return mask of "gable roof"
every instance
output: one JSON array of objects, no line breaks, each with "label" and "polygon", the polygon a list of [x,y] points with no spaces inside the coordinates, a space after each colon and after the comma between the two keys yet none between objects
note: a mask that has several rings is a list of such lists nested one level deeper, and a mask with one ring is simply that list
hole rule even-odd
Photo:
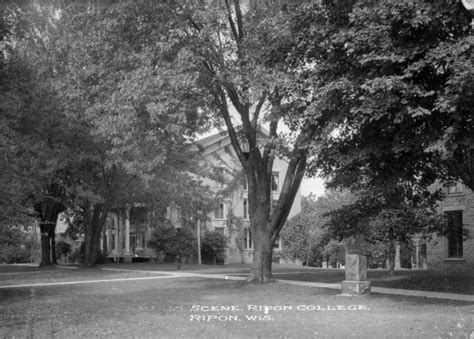
[{"label": "gable roof", "polygon": [[[195,143],[200,150],[202,151],[204,156],[215,152],[227,146],[232,146],[231,143],[230,137],[227,130],[225,131],[221,131],[196,141]],[[269,132],[259,125],[258,134],[261,138],[269,138]],[[236,129],[237,134],[242,134],[242,129],[240,125]]]}]

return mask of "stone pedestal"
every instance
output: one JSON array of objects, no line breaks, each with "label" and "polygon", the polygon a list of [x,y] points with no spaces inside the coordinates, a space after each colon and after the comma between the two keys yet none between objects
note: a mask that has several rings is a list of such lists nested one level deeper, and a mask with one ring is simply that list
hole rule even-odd
[{"label": "stone pedestal", "polygon": [[369,295],[371,292],[371,285],[370,281],[350,281],[346,280],[342,282],[341,287],[341,293],[345,295],[358,295],[356,296],[365,295]]},{"label": "stone pedestal", "polygon": [[365,295],[370,294],[371,290],[371,285],[370,281],[367,281],[367,260],[365,255],[359,254],[346,254],[345,261],[345,279],[342,283],[341,287],[342,291],[342,294],[349,295]]},{"label": "stone pedestal", "polygon": [[345,280],[350,281],[367,281],[367,261],[365,255],[357,254],[346,254],[345,261]]}]

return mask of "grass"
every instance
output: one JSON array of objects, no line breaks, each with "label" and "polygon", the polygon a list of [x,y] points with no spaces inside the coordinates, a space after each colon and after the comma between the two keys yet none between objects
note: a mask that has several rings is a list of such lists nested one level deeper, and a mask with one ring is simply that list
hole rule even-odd
[{"label": "grass", "polygon": [[[368,280],[372,281],[372,286],[381,287],[428,291],[474,295],[474,270],[448,272],[425,270],[405,270],[395,271],[394,275],[390,276],[387,270],[368,270]],[[345,278],[345,274],[344,270],[336,269],[325,269],[274,264],[273,271],[275,279],[328,283],[341,283]],[[212,266],[208,265],[183,265],[180,271],[197,271],[201,273],[216,273],[246,276],[250,269],[250,265],[242,264],[235,265],[216,265]],[[106,265],[105,267],[158,271],[176,271],[175,265],[164,265],[149,263],[141,263],[139,264],[119,264]]]},{"label": "grass", "polygon": [[[389,338],[412,337],[421,338],[444,337],[468,337],[474,334],[473,304],[462,302],[446,301],[418,298],[374,295],[362,298],[337,296],[337,291],[275,283],[262,285],[246,283],[239,281],[192,278],[168,278],[143,281],[129,281],[28,288],[0,289],[0,337],[99,337],[122,338],[137,337],[182,338],[307,338],[311,337],[334,338]],[[116,272],[95,270],[67,270],[72,274],[94,275],[103,278],[116,278]],[[62,271],[49,271],[52,277],[62,276]],[[212,310],[209,306],[228,306]]]},{"label": "grass", "polygon": [[[390,276],[386,270],[368,270],[367,279],[371,281],[372,286],[402,289],[417,290],[474,295],[474,275],[470,272],[453,272],[449,273],[436,271],[422,270],[410,270],[396,271],[394,275]],[[326,270],[319,270],[315,272],[292,274],[277,274],[276,279],[293,280],[314,282],[337,283],[344,280],[345,273],[341,270],[336,271]]]}]

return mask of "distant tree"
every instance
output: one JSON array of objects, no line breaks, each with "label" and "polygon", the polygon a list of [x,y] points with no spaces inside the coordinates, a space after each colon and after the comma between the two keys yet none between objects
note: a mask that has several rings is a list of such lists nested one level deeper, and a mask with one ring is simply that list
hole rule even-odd
[{"label": "distant tree", "polygon": [[56,253],[59,257],[63,257],[65,258],[72,252],[72,248],[70,244],[64,241],[58,241],[60,242],[56,243]]},{"label": "distant tree", "polygon": [[328,268],[331,266],[335,268],[337,264],[345,265],[345,256],[346,252],[343,244],[339,241],[332,239],[325,245],[322,253],[323,257],[326,262]]},{"label": "distant tree", "polygon": [[347,191],[328,190],[324,196],[316,198],[312,196],[303,197],[302,208],[301,213],[291,219],[287,222],[282,230],[281,236],[282,242],[282,256],[292,259],[298,259],[307,264],[316,262],[320,264],[324,249],[330,240],[329,234],[325,228],[325,224],[329,220],[328,213],[353,202],[356,200],[355,196]]},{"label": "distant tree", "polygon": [[395,253],[396,243],[408,243],[415,234],[429,235],[433,233],[441,233],[445,231],[445,224],[441,215],[436,212],[434,204],[429,204],[425,201],[415,204],[416,198],[407,198],[408,194],[399,187],[382,187],[378,191],[374,190],[359,192],[358,200],[351,204],[328,213],[329,219],[327,223],[327,228],[332,238],[340,241],[351,236],[362,236],[372,244],[383,244],[388,257],[390,273],[393,273],[395,265]]},{"label": "distant tree", "polygon": [[304,263],[308,264],[312,251],[311,242],[309,238],[309,228],[301,222],[301,218],[296,216],[287,221],[287,222],[282,229],[281,234],[282,250],[280,255],[284,258],[292,260],[300,260]]}]

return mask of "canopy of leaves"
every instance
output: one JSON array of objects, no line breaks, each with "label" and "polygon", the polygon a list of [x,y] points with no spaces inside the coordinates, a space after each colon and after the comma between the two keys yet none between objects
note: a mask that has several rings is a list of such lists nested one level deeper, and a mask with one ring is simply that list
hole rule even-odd
[{"label": "canopy of leaves", "polygon": [[311,257],[316,251],[322,256],[323,250],[330,240],[330,234],[325,227],[330,218],[328,214],[338,209],[356,202],[356,196],[346,191],[328,190],[324,196],[316,198],[311,195],[303,198],[302,209],[301,213],[287,221],[281,232],[282,246],[282,257],[293,259],[299,259],[303,261],[311,261]]},{"label": "canopy of leaves", "polygon": [[470,15],[459,2],[432,1],[360,1],[347,1],[346,6],[326,6],[310,5],[304,6],[294,13],[291,27],[293,43],[289,55],[306,76],[301,88],[314,88],[306,92],[310,115],[308,119],[315,120],[324,132],[314,143],[314,158],[310,169],[313,173],[320,169],[332,180],[332,185],[360,187],[374,185],[387,181],[412,181],[425,188],[436,179],[460,179],[469,187],[474,188],[473,174],[474,124],[472,117],[474,78],[472,59],[473,36],[469,34]]},{"label": "canopy of leaves", "polygon": [[163,209],[172,200],[189,209],[206,209],[206,200],[198,180],[188,172],[199,172],[197,155],[184,143],[190,136],[206,127],[206,123],[199,113],[199,106],[188,99],[197,94],[191,86],[181,86],[171,96],[169,84],[176,80],[158,66],[166,57],[170,44],[164,30],[168,31],[173,20],[173,13],[167,5],[149,3],[139,7],[131,3],[104,7],[81,3],[59,5],[45,2],[42,6],[11,7],[2,18],[2,26],[10,27],[2,42],[11,47],[6,59],[2,59],[0,92],[1,106],[0,135],[3,160],[0,165],[2,172],[0,183],[2,216],[18,214],[18,210],[28,212],[26,196],[40,201],[45,189],[52,181],[66,187],[69,200],[63,202],[74,208],[86,200],[118,206],[133,202],[144,202]]},{"label": "canopy of leaves", "polygon": [[422,234],[428,236],[433,233],[443,233],[445,224],[442,216],[438,214],[432,205],[425,203],[415,204],[412,199],[406,199],[407,194],[401,191],[399,187],[383,187],[383,189],[358,192],[356,201],[331,212],[327,213],[328,220],[326,226],[331,238],[341,240],[353,236],[362,236],[371,243],[387,243],[391,241],[405,242],[416,234]]}]

